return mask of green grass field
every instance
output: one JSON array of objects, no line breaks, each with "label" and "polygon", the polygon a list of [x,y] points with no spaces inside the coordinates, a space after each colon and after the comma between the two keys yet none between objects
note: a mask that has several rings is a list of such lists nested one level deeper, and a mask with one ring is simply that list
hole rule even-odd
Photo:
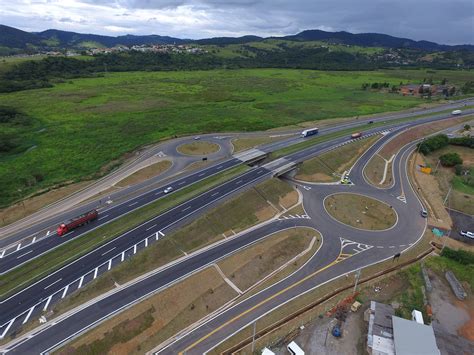
[{"label": "green grass field", "polygon": [[36,124],[20,127],[22,140],[28,143],[23,152],[9,155],[0,153],[0,206],[4,206],[40,190],[63,183],[93,178],[107,172],[103,167],[108,163],[141,146],[179,135],[225,131],[247,131],[262,130],[328,118],[360,115],[404,109],[424,103],[420,99],[403,97],[399,95],[360,90],[363,82],[389,82],[396,85],[410,77],[413,81],[432,76],[435,81],[446,77],[450,82],[462,84],[466,80],[474,80],[474,72],[441,71],[428,74],[424,70],[401,71],[343,72],[328,72],[305,70],[251,69],[237,70],[178,72],[141,72],[111,73],[101,78],[74,79],[47,89],[32,90],[0,95],[0,104],[15,107],[31,116]]}]

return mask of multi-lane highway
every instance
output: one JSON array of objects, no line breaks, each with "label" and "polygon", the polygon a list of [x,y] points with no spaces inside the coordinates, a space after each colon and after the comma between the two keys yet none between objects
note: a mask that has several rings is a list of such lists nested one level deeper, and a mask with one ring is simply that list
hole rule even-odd
[{"label": "multi-lane highway", "polygon": [[[60,270],[8,299],[1,304],[2,310],[6,309],[5,317],[2,312],[0,333],[10,331],[54,302],[106,271],[152,241],[162,236],[163,230],[200,209],[205,205],[236,191],[246,185],[249,186],[271,176],[272,172],[264,167],[253,169],[241,176],[173,209],[135,229]],[[287,161],[298,162],[347,142],[347,137],[342,137],[331,141],[319,144],[286,157]],[[45,333],[25,343],[24,347],[16,348],[25,350],[27,345],[46,349],[45,344],[54,345],[54,339],[67,338],[65,333],[75,330],[81,330],[80,325],[87,324],[78,321],[69,329],[60,331],[61,335],[51,337]],[[129,301],[140,298],[147,294],[150,289],[143,285],[134,290],[125,290],[120,298]],[[164,278],[162,283],[158,282],[152,283],[156,289],[178,279],[182,275],[190,274],[190,269],[181,269],[182,263],[178,263],[173,273],[176,277]],[[362,193],[371,194],[371,189],[357,176],[362,176],[359,170],[363,160],[360,160],[351,174],[352,178]],[[103,305],[105,312],[117,311],[122,303],[115,300],[108,299],[103,301],[110,306]],[[429,117],[420,121],[394,125],[406,127],[446,117],[448,115],[438,115],[434,117]],[[196,269],[203,266],[211,260],[199,254],[192,263]],[[398,185],[393,187],[388,193],[391,200],[397,189],[407,189],[402,175]],[[89,316],[81,315],[91,324],[91,317],[99,320],[102,313],[88,309]],[[378,256],[403,248],[404,242],[397,246],[378,252]],[[253,238],[266,236],[270,230],[260,230],[260,234],[253,234]],[[385,135],[384,142],[396,133],[394,129],[392,133]],[[371,153],[383,141],[381,141],[367,152]],[[367,134],[381,129],[364,130]],[[409,199],[405,198],[405,202],[397,199],[400,203],[408,204]],[[404,218],[409,218],[409,214],[398,214]],[[226,253],[219,252],[215,254],[221,256]],[[403,171],[399,163],[398,171]],[[409,204],[416,204],[417,199]],[[327,252],[330,256],[335,252]],[[285,227],[283,223],[279,228]],[[404,158],[402,153],[399,157]],[[161,273],[156,276],[161,277]]]}]

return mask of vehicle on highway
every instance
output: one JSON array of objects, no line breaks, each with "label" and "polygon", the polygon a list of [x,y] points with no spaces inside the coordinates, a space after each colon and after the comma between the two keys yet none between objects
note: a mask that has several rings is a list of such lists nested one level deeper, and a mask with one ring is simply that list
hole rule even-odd
[{"label": "vehicle on highway", "polygon": [[317,128],[313,128],[311,129],[307,129],[303,131],[302,131],[301,135],[303,138],[306,137],[314,135],[318,133],[319,131],[319,129]]},{"label": "vehicle on highway", "polygon": [[427,218],[428,214],[428,212],[424,209],[423,209],[420,214],[421,214],[422,217]]},{"label": "vehicle on highway", "polygon": [[464,231],[462,230],[459,232],[461,236],[464,236],[469,238],[474,239],[474,233],[469,231]]},{"label": "vehicle on highway", "polygon": [[62,236],[76,228],[77,228],[90,222],[98,218],[98,211],[96,210],[91,210],[91,211],[70,220],[59,225],[57,229],[57,235]]},{"label": "vehicle on highway", "polygon": [[358,138],[362,136],[362,132],[356,132],[358,133],[353,133],[351,136],[352,139]]},{"label": "vehicle on highway", "polygon": [[195,138],[194,136],[194,140],[200,140],[200,136],[196,136]]},{"label": "vehicle on highway", "polygon": [[166,194],[172,191],[173,191],[173,187],[170,186],[164,189],[164,193]]},{"label": "vehicle on highway", "polygon": [[452,110],[452,115],[460,115],[462,112],[462,110],[454,110],[453,112]]},{"label": "vehicle on highway", "polygon": [[367,123],[369,124],[373,124],[374,122],[375,121],[371,120]]}]

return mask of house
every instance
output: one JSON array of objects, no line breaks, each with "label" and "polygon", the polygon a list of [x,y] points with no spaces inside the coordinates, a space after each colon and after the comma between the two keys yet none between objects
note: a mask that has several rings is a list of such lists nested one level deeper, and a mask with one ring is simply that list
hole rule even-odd
[{"label": "house", "polygon": [[391,306],[373,301],[371,301],[369,310],[369,320],[367,344],[367,349],[369,354],[378,355],[394,355],[395,351],[393,337],[392,318],[394,315],[394,311]]},{"label": "house", "polygon": [[419,95],[420,87],[422,86],[415,84],[410,84],[406,85],[402,85],[399,90],[402,95],[405,96],[417,96]]}]

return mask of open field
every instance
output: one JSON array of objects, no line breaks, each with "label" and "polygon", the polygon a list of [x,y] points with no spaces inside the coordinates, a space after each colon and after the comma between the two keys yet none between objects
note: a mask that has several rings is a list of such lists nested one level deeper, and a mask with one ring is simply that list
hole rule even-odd
[{"label": "open field", "polygon": [[20,288],[24,287],[73,260],[83,255],[112,239],[117,237],[126,231],[143,222],[203,192],[232,178],[246,170],[246,166],[238,166],[203,180],[183,189],[136,210],[124,216],[119,219],[74,239],[44,255],[28,262],[4,275],[0,276],[0,293],[1,297],[12,294]]},{"label": "open field", "polygon": [[190,155],[204,155],[213,153],[218,152],[220,148],[219,145],[211,142],[202,141],[198,141],[196,142],[188,143],[180,145],[177,149],[177,151],[183,154]]},{"label": "open field", "polygon": [[[379,154],[375,154],[370,160],[367,164],[364,170],[364,175],[369,182],[373,185],[379,187],[386,187],[390,186],[393,182],[392,163],[387,163]],[[388,164],[387,168],[387,172],[384,181],[383,178],[384,172],[386,164]]]},{"label": "open field", "polygon": [[164,160],[159,162],[158,162],[141,169],[115,184],[116,186],[123,187],[130,185],[136,184],[140,182],[144,181],[161,174],[170,168],[172,164],[172,162],[168,160]]},{"label": "open field", "polygon": [[372,137],[351,143],[306,161],[301,165],[295,178],[299,180],[314,182],[323,182],[338,181],[342,173],[346,170],[348,170],[363,153],[381,137],[379,136],[372,136]]},{"label": "open field", "polygon": [[[361,90],[363,82],[389,82],[396,84],[408,77],[419,78],[426,76],[426,71],[329,72],[303,70],[254,69],[250,70],[177,72],[112,73],[100,78],[75,79],[46,89],[32,90],[0,95],[0,104],[19,109],[32,117],[37,124],[21,127],[22,140],[30,143],[22,153],[0,155],[0,205],[5,206],[43,188],[64,182],[95,178],[113,169],[108,163],[119,158],[141,146],[179,135],[225,131],[246,131],[261,130],[335,117],[344,117],[405,109],[423,103],[420,99],[392,94]],[[473,78],[474,73],[439,71],[431,75],[437,80],[445,77],[453,83],[462,83]]]},{"label": "open field", "polygon": [[361,195],[346,193],[341,193],[328,196],[324,201],[324,205],[329,214],[338,221],[356,228],[368,230],[382,230],[390,228],[395,224],[397,219],[396,214],[390,206],[380,201]]}]

